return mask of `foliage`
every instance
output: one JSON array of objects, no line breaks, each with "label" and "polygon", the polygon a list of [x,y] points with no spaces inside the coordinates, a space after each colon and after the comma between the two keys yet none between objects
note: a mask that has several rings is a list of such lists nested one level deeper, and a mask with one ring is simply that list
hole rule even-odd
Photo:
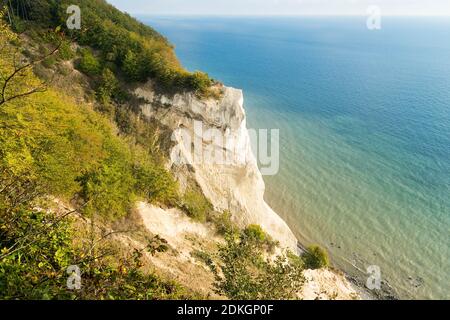
[{"label": "foliage", "polygon": [[158,235],[157,235],[150,239],[146,249],[151,255],[155,255],[156,253],[165,252],[169,250],[168,241],[162,238]]},{"label": "foliage", "polygon": [[99,103],[98,110],[108,115],[112,115],[114,111],[114,108],[112,104],[112,100],[116,95],[119,88],[119,82],[112,71],[108,68],[105,68],[102,73],[101,77],[100,82],[96,91],[97,99]]},{"label": "foliage", "polygon": [[259,225],[252,224],[245,228],[243,232],[243,235],[251,241],[255,242],[256,243],[264,243],[268,238],[268,236]]},{"label": "foliage", "polygon": [[[138,250],[125,257],[119,256],[108,259],[115,252],[103,252],[98,257],[91,248],[85,248],[86,239],[80,239],[80,235],[73,230],[74,218],[69,217],[75,212],[57,213],[42,208],[41,199],[48,195],[64,199],[77,198],[82,211],[93,217],[97,215],[112,218],[124,216],[136,197],[146,197],[150,201],[172,202],[177,195],[177,186],[168,171],[140,146],[118,136],[109,120],[84,105],[77,105],[66,96],[49,89],[43,92],[4,102],[0,112],[0,299],[175,299],[192,297],[176,283],[164,281],[152,274],[140,272],[142,252]],[[2,23],[0,36],[8,41],[1,42],[0,70],[4,75],[13,70],[15,60],[11,57],[15,53],[14,36]],[[67,266],[77,264],[82,270],[82,291],[67,290]],[[39,81],[29,68],[9,89],[16,93]],[[104,76],[110,85],[111,74],[105,71]],[[103,89],[110,95],[112,88],[105,85]],[[157,251],[164,250],[164,244],[159,244]],[[82,246],[74,245],[76,241],[81,242]]]},{"label": "foliage", "polygon": [[213,84],[211,80],[207,74],[199,71],[197,71],[187,76],[187,86],[191,88],[195,88],[196,92],[198,94],[203,96],[208,94],[208,91],[212,84]]},{"label": "foliage", "polygon": [[259,225],[252,224],[252,225],[247,226],[242,232],[242,237],[243,237],[248,241],[254,243],[255,245],[263,248],[269,252],[272,252],[278,244],[278,243],[271,238]]},{"label": "foliage", "polygon": [[20,44],[19,38],[10,29],[4,20],[4,16],[5,12],[0,10],[0,95],[0,106],[4,105],[7,101],[13,100],[17,98],[26,96],[36,92],[42,92],[45,88],[41,81],[32,76],[32,62],[24,60],[25,61],[18,61],[20,56],[18,53],[18,44]]},{"label": "foliage", "polygon": [[[39,26],[53,29],[59,26],[65,27],[65,23],[68,17],[66,10],[69,5],[77,5],[81,8],[82,20],[82,30],[63,30],[70,36],[77,39],[81,45],[89,46],[100,51],[104,60],[114,63],[123,73],[128,81],[145,81],[149,78],[154,79],[159,86],[166,90],[189,90],[203,96],[208,94],[209,88],[213,83],[207,75],[200,72],[190,73],[182,68],[175,55],[173,48],[166,39],[153,29],[137,21],[125,13],[121,12],[103,0],[39,0],[31,1],[11,0],[11,11],[24,20],[31,21]],[[102,71],[96,69],[94,60],[87,56],[85,66],[81,68],[90,74]]]},{"label": "foliage", "polygon": [[218,234],[223,236],[229,233],[230,233],[234,232],[237,228],[231,219],[231,214],[229,211],[225,211],[221,213],[216,213],[216,214],[212,216],[212,221],[214,224],[216,228]]},{"label": "foliage", "polygon": [[204,251],[194,249],[191,253],[191,256],[197,260],[203,263],[207,266],[209,267],[213,267],[214,265],[214,263],[210,254]]},{"label": "foliage", "polygon": [[[96,113],[87,106],[77,106],[66,96],[48,89],[32,96],[10,101],[3,105],[0,115],[1,126],[0,131],[0,162],[15,173],[26,172],[37,177],[41,185],[48,185],[47,193],[69,199],[75,196],[83,203],[85,212],[90,214],[95,213],[111,217],[119,217],[125,215],[137,197],[142,197],[149,201],[173,206],[178,200],[178,186],[172,176],[164,167],[155,146],[159,142],[155,127],[132,119],[131,113],[124,116],[131,121],[133,138],[118,137],[113,126],[108,119]],[[19,40],[0,19],[0,37],[5,41],[0,47],[2,54],[0,61],[0,75],[5,76],[14,71],[16,51],[15,45],[9,44]],[[112,71],[104,67],[97,92],[99,99],[105,105],[120,91],[118,81]],[[6,91],[6,96],[20,92],[40,82],[34,75],[31,68],[27,68],[16,81],[11,82]],[[80,66],[86,73],[95,74],[100,70],[101,64],[89,49],[82,49]],[[49,41],[56,41],[54,34],[48,34]]]},{"label": "foliage", "polygon": [[94,76],[100,74],[101,70],[101,64],[99,60],[95,57],[89,49],[82,49],[80,52],[81,57],[80,60],[77,65],[78,69],[84,73],[90,76]]},{"label": "foliage", "polygon": [[219,250],[219,262],[213,269],[216,279],[214,286],[217,293],[224,295],[230,299],[246,300],[263,299],[275,300],[282,299],[296,299],[304,281],[302,273],[304,269],[303,263],[300,258],[288,252],[277,256],[273,258],[266,257],[267,252],[251,238],[242,233],[238,234],[229,234],[226,238],[226,244],[221,246]]},{"label": "foliage", "polygon": [[178,196],[177,185],[173,178],[163,165],[154,161],[151,156],[140,147],[117,136],[108,120],[85,106],[77,106],[66,97],[50,91],[7,103],[0,114],[1,125],[0,130],[0,162],[15,173],[26,173],[37,178],[42,185],[46,185],[48,194],[70,199],[76,195],[81,198],[82,202],[87,202],[84,208],[85,212],[90,214],[95,213],[111,217],[119,217],[125,215],[136,197],[143,197],[149,201],[168,204],[175,203]]},{"label": "foliage", "polygon": [[[101,242],[107,240],[107,234],[100,237],[94,233],[81,233],[76,227],[75,211],[60,212],[47,205],[48,201],[44,197],[51,185],[42,185],[43,179],[27,170],[28,165],[20,160],[15,163],[4,161],[0,163],[0,299],[184,299],[196,297],[174,282],[166,281],[153,274],[149,274],[141,272],[143,250],[134,250],[124,255],[117,252],[111,242],[100,246]],[[71,265],[77,265],[82,272],[81,290],[68,290],[67,285],[68,276],[67,268]],[[155,250],[161,252],[167,249],[163,239],[157,238],[159,243]],[[88,229],[87,224],[82,222],[82,228]],[[149,248],[154,246],[155,241],[150,241]]]},{"label": "foliage", "polygon": [[134,172],[136,179],[136,190],[149,201],[170,206],[174,206],[179,198],[178,191],[178,185],[173,176],[167,171],[161,168],[162,167],[148,161],[147,162],[135,165]]},{"label": "foliage", "polygon": [[[86,239],[79,241],[80,234],[73,229],[74,219],[70,215],[74,212],[52,213],[52,211],[31,209],[35,200],[33,188],[22,189],[29,182],[21,177],[12,176],[8,180],[4,174],[0,180],[0,299],[185,299],[194,297],[175,282],[163,280],[153,274],[145,274],[140,269],[142,265],[142,251],[136,250],[122,258],[113,251],[93,250],[94,246]],[[69,290],[67,286],[68,277],[67,268],[72,265],[78,266],[81,271],[81,290]],[[15,194],[17,187],[30,197],[13,205],[10,199],[17,199]],[[88,245],[75,246],[75,238],[79,243]],[[96,244],[103,239],[97,239],[92,243]]]},{"label": "foliage", "polygon": [[59,49],[58,55],[62,60],[67,61],[72,59],[75,57],[75,53],[72,49],[69,41],[67,40],[63,40]]},{"label": "foliage", "polygon": [[[0,275],[0,299],[50,299],[56,296],[69,298],[69,293],[65,293],[64,270],[74,258],[70,248],[70,233],[67,222],[62,223],[54,227],[50,227],[51,223],[58,218],[54,215],[32,211],[22,208],[17,208],[14,214],[6,215],[4,209],[0,213],[1,242]],[[19,250],[13,247],[14,243],[19,243]],[[12,220],[15,224],[9,224]]]},{"label": "foliage", "polygon": [[318,269],[322,268],[330,266],[329,265],[329,259],[328,255],[326,251],[320,247],[316,245],[312,245],[307,248],[307,250],[302,256],[303,259],[307,268],[310,269]]},{"label": "foliage", "polygon": [[196,190],[187,190],[182,200],[183,202],[182,207],[187,214],[192,218],[196,220],[201,222],[205,222],[213,208],[211,204],[201,192]]}]

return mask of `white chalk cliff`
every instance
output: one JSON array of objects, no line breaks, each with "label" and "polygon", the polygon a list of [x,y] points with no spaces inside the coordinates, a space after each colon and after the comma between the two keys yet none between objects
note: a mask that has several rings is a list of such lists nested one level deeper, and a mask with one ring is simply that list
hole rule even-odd
[{"label": "white chalk cliff", "polygon": [[[234,88],[224,87],[223,94],[220,99],[199,99],[192,93],[177,94],[173,96],[157,95],[153,89],[150,82],[145,85],[138,87],[134,92],[143,101],[140,107],[143,114],[147,117],[156,119],[173,131],[173,140],[177,145],[174,150],[172,160],[177,159],[173,165],[177,165],[181,161],[188,164],[188,168],[177,175],[179,180],[187,179],[186,174],[190,174],[196,181],[205,195],[218,211],[228,210],[237,224],[243,227],[249,224],[257,224],[262,226],[272,237],[280,242],[281,247],[289,248],[295,252],[297,248],[297,240],[293,233],[287,225],[270,207],[264,200],[265,185],[251,148],[249,133],[246,126],[246,117],[243,105],[244,100],[242,91]],[[212,163],[208,161],[196,161],[189,144],[185,142],[186,136],[181,133],[189,132],[192,137],[199,138],[199,132],[194,120],[202,123],[203,132],[211,129],[222,132],[228,150],[236,150],[232,163]],[[224,146],[216,141],[208,141],[202,140],[204,149],[223,152]]]}]

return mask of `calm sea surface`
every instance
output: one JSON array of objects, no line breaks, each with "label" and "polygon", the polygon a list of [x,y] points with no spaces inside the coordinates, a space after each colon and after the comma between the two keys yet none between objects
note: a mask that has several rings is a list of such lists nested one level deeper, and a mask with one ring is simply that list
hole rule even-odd
[{"label": "calm sea surface", "polygon": [[450,18],[384,18],[381,31],[367,31],[365,18],[346,18],[156,17],[138,17],[165,35],[176,47],[177,55],[189,70],[203,70],[227,85],[244,89],[249,128],[280,128],[280,171],[278,175],[265,178],[267,185],[267,201],[288,223],[300,240],[306,244],[317,243],[328,249],[336,265],[357,276],[370,265],[379,265],[384,280],[388,281],[402,298],[450,298]]}]

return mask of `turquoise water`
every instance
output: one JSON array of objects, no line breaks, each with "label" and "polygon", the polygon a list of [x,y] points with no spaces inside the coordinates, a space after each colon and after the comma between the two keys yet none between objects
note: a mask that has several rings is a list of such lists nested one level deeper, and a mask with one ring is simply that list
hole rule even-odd
[{"label": "turquoise water", "polygon": [[249,126],[255,128],[279,128],[281,141],[280,172],[276,176],[266,177],[268,202],[285,219],[302,242],[320,244],[329,250],[336,265],[360,277],[368,265],[380,265],[383,279],[391,284],[401,298],[450,298],[450,18],[384,18],[381,31],[367,31],[365,18],[271,18],[139,17],[165,35],[175,46],[182,63],[190,70],[204,70],[227,85],[242,88],[245,94]]}]

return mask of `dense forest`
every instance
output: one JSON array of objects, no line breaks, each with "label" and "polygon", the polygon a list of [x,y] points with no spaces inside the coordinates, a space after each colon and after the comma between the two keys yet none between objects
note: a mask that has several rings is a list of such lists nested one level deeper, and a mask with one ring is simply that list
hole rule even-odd
[{"label": "dense forest", "polygon": [[[134,99],[127,90],[128,83],[153,80],[160,90],[194,92],[201,97],[207,96],[214,81],[201,72],[189,73],[180,66],[168,41],[155,31],[114,8],[102,0],[38,0],[32,1],[6,0],[0,14],[0,299],[194,299],[203,297],[194,291],[144,268],[143,255],[167,251],[166,242],[157,236],[144,235],[145,249],[124,249],[121,244],[109,239],[116,223],[132,218],[135,202],[141,200],[166,208],[177,208],[196,221],[211,223],[225,240],[214,257],[204,253],[198,254],[215,276],[215,293],[234,299],[295,298],[304,280],[301,273],[306,267],[319,268],[328,265],[328,258],[320,248],[312,248],[302,259],[287,252],[270,261],[266,258],[276,245],[259,226],[249,226],[242,231],[232,223],[227,212],[216,212],[194,182],[182,193],[173,174],[166,166],[167,133],[161,124],[141,119],[130,103]],[[82,11],[82,29],[73,31],[65,28],[66,8],[73,3],[79,5]],[[75,291],[67,289],[67,267],[77,264],[83,271],[83,290]],[[68,78],[72,65],[83,75],[76,78]],[[139,226],[133,225],[133,232],[139,232]]]}]

